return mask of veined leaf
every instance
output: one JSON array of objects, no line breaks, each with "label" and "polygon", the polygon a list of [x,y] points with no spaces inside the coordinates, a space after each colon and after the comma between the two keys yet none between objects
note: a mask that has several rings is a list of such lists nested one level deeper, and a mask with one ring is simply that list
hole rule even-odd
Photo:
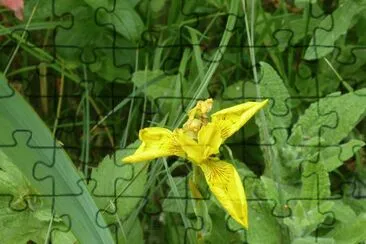
[{"label": "veined leaf", "polygon": [[[13,163],[9,161],[8,157],[0,150],[0,200],[0,234],[2,243],[6,244],[17,243],[26,243],[31,240],[37,243],[44,243],[47,236],[49,225],[52,218],[52,228],[67,229],[61,218],[52,215],[52,206],[49,199],[43,199],[36,196],[30,196],[39,194],[30,184],[18,168]],[[68,240],[73,243],[76,239],[71,232],[54,231],[49,238],[55,243],[64,243],[57,240]]]},{"label": "veined leaf", "polygon": [[[259,84],[260,91],[262,97],[266,98],[270,98],[270,104],[263,109],[266,113],[266,118],[268,119],[268,123],[271,129],[279,127],[286,128],[288,127],[291,121],[292,115],[290,108],[288,106],[287,100],[291,97],[282,79],[272,67],[268,64],[264,62],[261,62],[261,78]],[[281,137],[276,139],[286,140],[285,139],[286,134],[283,131],[283,136],[281,133]]]},{"label": "veined leaf", "polygon": [[[147,165],[144,163],[129,164],[121,162],[121,159],[125,157],[130,153],[129,150],[120,150],[115,152],[115,154],[111,156],[106,156],[100,164],[97,169],[93,170],[91,175],[92,181],[91,180],[88,186],[98,207],[103,210],[104,216],[108,224],[116,222],[118,218],[124,217],[130,214],[133,209],[135,208],[138,203],[144,196],[144,189],[147,178]],[[129,147],[134,148],[138,148],[138,143],[132,143]],[[94,180],[96,185],[90,184]],[[112,214],[108,214],[109,211]]]},{"label": "veined leaf", "polygon": [[365,115],[366,109],[366,88],[342,95],[335,93],[321,99],[317,102],[313,102],[293,127],[291,135],[289,139],[289,143],[295,145],[313,145],[318,142],[319,136],[321,137],[321,145],[336,145],[349,134],[356,125]]},{"label": "veined leaf", "polygon": [[341,224],[339,225],[328,233],[327,236],[334,238],[337,244],[339,244],[360,243],[366,239],[366,233],[364,229],[364,228],[366,224],[366,214],[364,212],[352,220],[354,221],[345,224]]},{"label": "veined leaf", "polygon": [[366,6],[365,2],[359,1],[346,1],[338,7],[332,14],[327,16],[320,24],[317,28],[314,29],[314,34],[306,51],[305,55],[305,59],[310,60],[323,58],[322,57],[333,51],[335,41],[342,35],[346,34],[347,30],[349,29],[353,19],[360,11],[364,10]]},{"label": "veined leaf", "polygon": [[40,193],[53,199],[56,213],[60,215],[64,214],[70,217],[71,223],[71,229],[81,243],[112,243],[113,239],[108,229],[99,227],[100,225],[105,226],[105,222],[102,218],[96,219],[98,208],[89,193],[86,186],[78,174],[72,162],[62,147],[58,145],[47,127],[30,106],[18,93],[9,87],[7,82],[3,75],[0,75],[0,146],[11,162],[15,164],[27,178],[30,182]]},{"label": "veined leaf", "polygon": [[343,164],[343,162],[347,160],[353,156],[355,152],[357,152],[361,147],[365,145],[365,142],[358,140],[353,139],[348,142],[335,147],[327,147],[321,150],[320,155],[321,159],[320,163],[324,164],[325,169],[329,172],[337,168]]}]

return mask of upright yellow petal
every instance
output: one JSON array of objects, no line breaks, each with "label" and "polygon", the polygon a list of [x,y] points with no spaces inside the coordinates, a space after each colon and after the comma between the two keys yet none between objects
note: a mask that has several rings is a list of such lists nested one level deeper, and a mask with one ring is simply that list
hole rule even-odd
[{"label": "upright yellow petal", "polygon": [[219,160],[209,160],[199,165],[203,172],[205,176],[208,185],[211,191],[214,195],[231,217],[235,220],[245,228],[248,228],[248,214],[246,197],[242,183],[238,173],[233,165],[223,161]]},{"label": "upright yellow petal", "polygon": [[214,123],[207,123],[209,124],[203,126],[198,133],[198,144],[202,145],[203,151],[202,150],[203,157],[207,159],[211,155],[219,153],[219,148],[223,141],[221,137],[220,130]]},{"label": "upright yellow petal", "polygon": [[227,139],[229,137],[241,128],[248,120],[254,116],[256,112],[260,110],[261,108],[267,104],[268,100],[261,102],[248,102],[231,107],[221,110],[211,115],[211,121],[219,127],[221,132],[221,136],[223,140]]},{"label": "upright yellow petal", "polygon": [[195,140],[182,129],[176,129],[175,132],[177,136],[177,140],[180,146],[183,150],[184,151],[186,156],[185,157],[189,159],[192,163],[200,164],[205,159],[203,156],[204,147],[203,146],[198,144]]},{"label": "upright yellow petal", "polygon": [[185,153],[177,141],[176,135],[171,131],[165,128],[155,127],[151,127],[140,130],[139,134],[139,138],[142,142],[138,149],[136,150],[134,154],[129,156],[122,159],[123,162],[131,163],[136,162],[146,161],[161,157],[170,156],[174,155],[184,157]]}]

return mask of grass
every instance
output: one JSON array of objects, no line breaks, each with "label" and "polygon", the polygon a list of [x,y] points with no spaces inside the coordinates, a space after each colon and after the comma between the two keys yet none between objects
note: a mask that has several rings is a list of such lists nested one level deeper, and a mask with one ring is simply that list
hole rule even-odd
[{"label": "grass", "polygon": [[[366,61],[360,54],[350,65],[337,63],[339,57],[348,60],[353,47],[365,47],[362,25],[366,8],[363,1],[355,3],[345,0],[329,9],[323,3],[274,4],[269,1],[224,1],[218,0],[200,1],[128,1],[108,6],[119,18],[113,18],[98,6],[98,1],[80,0],[63,4],[57,0],[49,1],[25,1],[25,22],[16,21],[10,12],[1,12],[0,35],[1,39],[0,66],[10,86],[17,91],[15,96],[4,82],[0,94],[0,112],[1,131],[0,148],[34,187],[33,196],[47,202],[56,201],[56,206],[38,205],[35,210],[26,209],[23,213],[28,213],[36,219],[13,234],[9,228],[0,233],[8,236],[9,241],[57,242],[70,243],[78,239],[81,243],[97,238],[103,242],[133,243],[194,243],[231,241],[255,243],[274,243],[311,242],[318,238],[339,243],[364,241],[366,236],[357,229],[364,224],[365,203],[362,198],[341,196],[337,202],[341,186],[365,177],[365,130],[363,101],[366,75],[363,71]],[[116,178],[115,185],[108,187],[116,190],[115,194],[97,198],[91,189],[92,172],[102,171],[108,179],[123,165],[119,158],[115,158],[115,171],[105,171],[100,167],[106,156],[121,151],[126,155],[131,154],[141,128],[156,126],[172,129],[181,127],[187,118],[187,113],[199,100],[214,97],[214,111],[244,102],[269,98],[271,103],[221,148],[221,157],[234,164],[243,180],[249,204],[249,230],[241,229],[209,195],[204,181],[200,189],[204,199],[193,199],[187,183],[194,170],[188,162],[172,157],[157,160],[136,171],[132,170],[130,179]],[[331,36],[340,36],[335,42],[330,38],[321,41],[340,48],[325,53],[322,49],[313,61],[304,59],[317,28],[325,24],[325,16],[342,14],[342,6],[356,4],[357,13],[348,13],[353,18],[348,25],[330,31],[342,31]],[[331,145],[322,143],[330,138],[322,138],[323,131],[330,127],[343,138]],[[31,132],[35,150],[27,144],[14,146],[12,133],[18,131],[24,143]],[[317,183],[302,172],[316,175],[326,183],[316,192],[307,188]],[[57,219],[61,214],[74,213],[79,221],[71,218],[72,225]],[[327,219],[323,212],[335,213],[335,223],[328,228],[324,227]],[[147,177],[142,191],[131,183],[140,181],[146,169]],[[9,191],[9,185],[0,184],[5,194],[21,199],[20,195]],[[207,210],[208,216],[198,216],[194,209],[197,204]],[[132,207],[128,214],[118,207],[119,200]],[[41,237],[37,239],[26,231],[34,228],[41,230]],[[323,110],[337,115],[337,119],[324,120]],[[37,217],[47,207],[53,214],[44,219]],[[58,186],[64,198],[50,198]],[[55,227],[72,228],[70,232],[53,232]],[[7,209],[8,199],[0,201],[0,211]],[[140,30],[139,23],[145,23],[137,40],[131,37]],[[344,96],[356,104],[345,108]],[[112,26],[122,26],[127,32],[113,31]],[[139,194],[126,196],[125,192],[134,188]],[[171,210],[166,204],[172,199],[177,207]],[[348,211],[353,220],[341,216],[341,211]],[[71,20],[70,15],[75,17],[70,28],[62,28]],[[354,235],[343,240],[345,229]],[[316,168],[308,164],[317,157]],[[330,94],[335,97],[333,103],[327,103]],[[17,177],[9,173],[8,177],[17,183]],[[292,211],[292,215],[286,215],[283,206]],[[57,145],[57,149],[53,155],[49,149]],[[317,108],[318,114],[310,115],[313,108]],[[49,183],[50,179],[56,183],[55,190]],[[98,206],[102,197],[106,205]],[[102,211],[97,222],[97,209]],[[319,134],[310,134],[318,127]],[[82,59],[95,61],[86,64]]]}]

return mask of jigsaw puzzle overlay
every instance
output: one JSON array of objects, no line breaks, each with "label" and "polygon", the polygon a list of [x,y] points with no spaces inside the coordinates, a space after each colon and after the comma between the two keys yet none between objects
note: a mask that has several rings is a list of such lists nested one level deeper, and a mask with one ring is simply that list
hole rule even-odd
[{"label": "jigsaw puzzle overlay", "polygon": [[[11,1],[1,0],[0,31],[1,54],[0,94],[0,243],[274,243],[366,243],[366,155],[365,146],[366,124],[366,0],[259,0],[195,0],[37,0]],[[122,159],[135,153],[141,146],[139,131],[144,128],[160,127],[172,130],[183,126],[191,109],[200,101],[213,98],[212,112],[200,122],[211,120],[210,114],[247,102],[260,102],[268,99],[268,103],[221,145],[219,152],[208,156],[231,164],[240,177],[246,195],[248,227],[239,223],[221,202],[220,197],[207,182],[205,173],[184,155],[171,155],[162,135],[154,135],[147,139],[153,148],[164,145],[162,157],[136,163],[125,163]],[[235,123],[249,111],[244,110],[224,119]],[[212,137],[204,147],[208,148],[218,137]],[[225,181],[225,172],[217,171]]]}]

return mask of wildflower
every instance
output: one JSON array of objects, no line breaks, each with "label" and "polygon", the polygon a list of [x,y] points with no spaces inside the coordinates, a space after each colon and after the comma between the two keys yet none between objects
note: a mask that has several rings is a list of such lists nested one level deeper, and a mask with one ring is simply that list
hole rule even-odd
[{"label": "wildflower", "polygon": [[15,15],[19,20],[23,20],[24,16],[23,15],[24,4],[23,0],[0,0],[0,5],[4,6],[9,9],[13,11],[14,11]]},{"label": "wildflower", "polygon": [[219,159],[218,155],[220,146],[229,137],[237,131],[259,110],[269,101],[258,102],[248,102],[221,110],[211,115],[211,122],[206,114],[211,110],[213,101],[211,98],[204,101],[199,101],[195,107],[189,111],[187,121],[182,127],[172,131],[165,128],[155,127],[145,128],[139,131],[139,139],[143,142],[133,155],[125,157],[122,161],[129,163],[151,160],[160,157],[172,156],[173,155],[188,159],[202,170],[210,190],[230,216],[244,227],[248,229],[248,215],[246,198],[243,186],[238,173],[233,165],[224,161]]}]

